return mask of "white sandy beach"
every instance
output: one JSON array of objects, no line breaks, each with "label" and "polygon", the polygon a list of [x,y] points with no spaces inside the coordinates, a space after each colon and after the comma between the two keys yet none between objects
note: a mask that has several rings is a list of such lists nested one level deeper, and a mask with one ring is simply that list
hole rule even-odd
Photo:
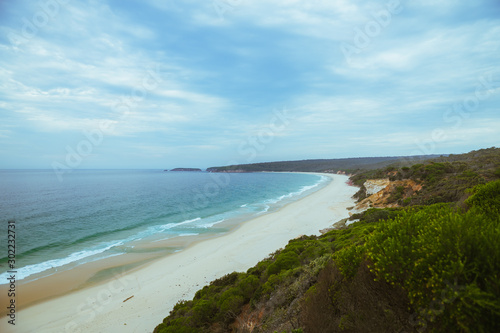
[{"label": "white sandy beach", "polygon": [[223,236],[200,242],[178,253],[163,258],[102,284],[73,292],[32,306],[16,313],[16,326],[9,325],[5,316],[0,323],[1,332],[124,332],[152,332],[180,299],[191,299],[196,291],[213,280],[233,271],[245,271],[276,250],[285,246],[289,240],[302,235],[319,234],[319,230],[329,226],[333,223],[348,216],[347,207],[354,206],[352,196],[358,189],[345,184],[349,177],[340,175],[328,175],[334,179],[328,186],[298,201],[292,203],[275,212],[261,216],[246,222],[239,228]]}]

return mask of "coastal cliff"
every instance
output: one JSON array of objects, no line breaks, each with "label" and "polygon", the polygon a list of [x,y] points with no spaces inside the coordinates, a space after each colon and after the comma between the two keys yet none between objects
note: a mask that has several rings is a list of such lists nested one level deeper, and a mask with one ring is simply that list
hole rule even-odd
[{"label": "coastal cliff", "polygon": [[367,197],[357,203],[355,207],[351,210],[351,214],[360,213],[370,208],[392,208],[401,206],[398,202],[408,199],[417,193],[422,190],[422,185],[411,179],[403,180],[398,180],[392,181],[388,179],[368,179],[363,185],[366,190]]}]

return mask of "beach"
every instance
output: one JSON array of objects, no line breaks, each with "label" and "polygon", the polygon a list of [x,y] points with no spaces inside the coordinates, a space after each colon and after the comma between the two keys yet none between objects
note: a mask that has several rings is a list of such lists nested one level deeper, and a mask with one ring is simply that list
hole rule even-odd
[{"label": "beach", "polygon": [[[0,332],[114,332],[118,330],[122,332],[152,332],[180,299],[190,300],[194,296],[195,292],[215,279],[234,271],[245,271],[272,253],[286,245],[289,240],[304,235],[318,235],[320,230],[341,219],[348,217],[348,208],[354,205],[353,195],[358,189],[346,184],[348,177],[341,175],[327,175],[333,179],[327,186],[297,201],[291,203],[274,212],[263,215],[243,223],[232,231],[222,236],[197,242],[180,252],[156,259],[145,265],[124,272],[116,271],[115,278],[35,304],[16,313],[16,326],[9,325],[5,316],[0,324]],[[22,294],[23,290],[20,286],[17,293]]]}]

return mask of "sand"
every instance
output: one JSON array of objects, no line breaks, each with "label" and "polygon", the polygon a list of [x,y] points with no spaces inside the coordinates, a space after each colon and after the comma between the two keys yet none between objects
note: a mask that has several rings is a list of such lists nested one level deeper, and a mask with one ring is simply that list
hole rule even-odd
[{"label": "sand", "polygon": [[286,245],[289,240],[304,235],[318,235],[320,230],[341,219],[348,217],[347,207],[354,206],[353,195],[358,189],[345,184],[349,177],[341,175],[328,175],[334,179],[330,184],[308,196],[290,204],[277,211],[249,220],[233,231],[222,236],[197,243],[178,253],[164,257],[135,270],[123,273],[104,283],[86,288],[31,306],[16,313],[16,326],[9,325],[5,316],[0,322],[0,332],[7,332],[151,332],[166,317],[177,302],[182,299],[191,300],[196,291],[215,279],[234,271],[245,271],[272,253]]}]

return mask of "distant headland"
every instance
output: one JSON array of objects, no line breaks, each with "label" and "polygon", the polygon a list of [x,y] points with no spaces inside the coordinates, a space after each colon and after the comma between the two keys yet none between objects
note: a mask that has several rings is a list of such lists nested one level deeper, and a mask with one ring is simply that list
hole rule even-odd
[{"label": "distant headland", "polygon": [[[198,168],[177,168],[170,170],[170,171],[179,172],[179,171],[186,172],[201,172],[202,170]],[[169,170],[163,170],[165,171],[169,171]]]}]

